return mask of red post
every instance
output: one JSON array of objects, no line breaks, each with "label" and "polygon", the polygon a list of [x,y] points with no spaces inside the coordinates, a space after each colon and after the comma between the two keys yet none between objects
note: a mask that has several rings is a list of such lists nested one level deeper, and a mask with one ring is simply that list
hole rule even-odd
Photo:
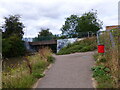
[{"label": "red post", "polygon": [[98,53],[104,53],[104,45],[98,45]]}]

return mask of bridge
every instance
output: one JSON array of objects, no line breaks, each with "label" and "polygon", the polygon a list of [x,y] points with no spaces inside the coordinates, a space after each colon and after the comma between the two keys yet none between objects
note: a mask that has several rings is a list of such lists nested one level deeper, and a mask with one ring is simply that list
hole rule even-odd
[{"label": "bridge", "polygon": [[68,45],[68,43],[74,43],[75,41],[79,41],[85,39],[83,38],[68,38],[70,39],[65,39],[51,40],[37,41],[32,41],[32,39],[27,39],[25,40],[24,38],[26,48],[28,49],[26,50],[33,51],[37,51],[42,48],[47,47],[51,48],[51,50],[55,53],[57,53],[59,50]]},{"label": "bridge", "polygon": [[44,41],[40,41],[34,42],[29,42],[30,47],[35,50],[37,51],[42,48],[47,47],[51,48],[51,49],[55,54],[57,51],[57,40],[48,40]]}]

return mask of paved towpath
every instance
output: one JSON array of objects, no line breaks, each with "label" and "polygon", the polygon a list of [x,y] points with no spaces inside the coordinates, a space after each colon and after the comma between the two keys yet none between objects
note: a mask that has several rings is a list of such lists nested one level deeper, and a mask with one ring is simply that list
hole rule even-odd
[{"label": "paved towpath", "polygon": [[77,53],[66,55],[55,55],[56,60],[55,62],[50,69],[46,72],[46,76],[39,81],[38,80],[37,87],[38,88],[93,88],[92,83],[92,74],[91,67],[92,67],[94,63],[93,56],[94,52],[86,52],[84,53]]}]

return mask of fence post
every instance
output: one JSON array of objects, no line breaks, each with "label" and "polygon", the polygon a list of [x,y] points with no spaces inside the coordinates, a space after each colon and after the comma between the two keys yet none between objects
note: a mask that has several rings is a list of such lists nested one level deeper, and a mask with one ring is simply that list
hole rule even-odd
[{"label": "fence post", "polygon": [[100,31],[97,31],[97,40],[98,46],[100,44],[99,37],[99,35]]},{"label": "fence post", "polygon": [[110,38],[112,45],[112,47],[115,47],[115,44],[112,33],[111,32],[110,30],[109,34],[110,32]]}]

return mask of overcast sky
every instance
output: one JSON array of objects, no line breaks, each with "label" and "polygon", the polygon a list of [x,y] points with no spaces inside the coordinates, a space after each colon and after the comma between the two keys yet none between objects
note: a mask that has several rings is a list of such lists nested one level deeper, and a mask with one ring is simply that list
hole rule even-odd
[{"label": "overcast sky", "polygon": [[26,26],[25,31],[24,37],[33,37],[37,36],[37,35],[40,30],[40,28],[50,28],[50,31],[54,34],[59,34],[61,33],[60,29],[64,23],[65,22],[65,18],[70,16],[72,14],[76,14],[80,16],[85,12],[87,12],[93,9],[98,11],[98,17],[102,22],[103,20],[103,28],[105,28],[105,26],[113,25],[117,25],[118,23],[118,1],[120,0],[0,0],[0,24],[1,26],[4,22],[3,17],[6,16],[11,15],[20,14],[22,18],[21,20],[24,24]]}]

